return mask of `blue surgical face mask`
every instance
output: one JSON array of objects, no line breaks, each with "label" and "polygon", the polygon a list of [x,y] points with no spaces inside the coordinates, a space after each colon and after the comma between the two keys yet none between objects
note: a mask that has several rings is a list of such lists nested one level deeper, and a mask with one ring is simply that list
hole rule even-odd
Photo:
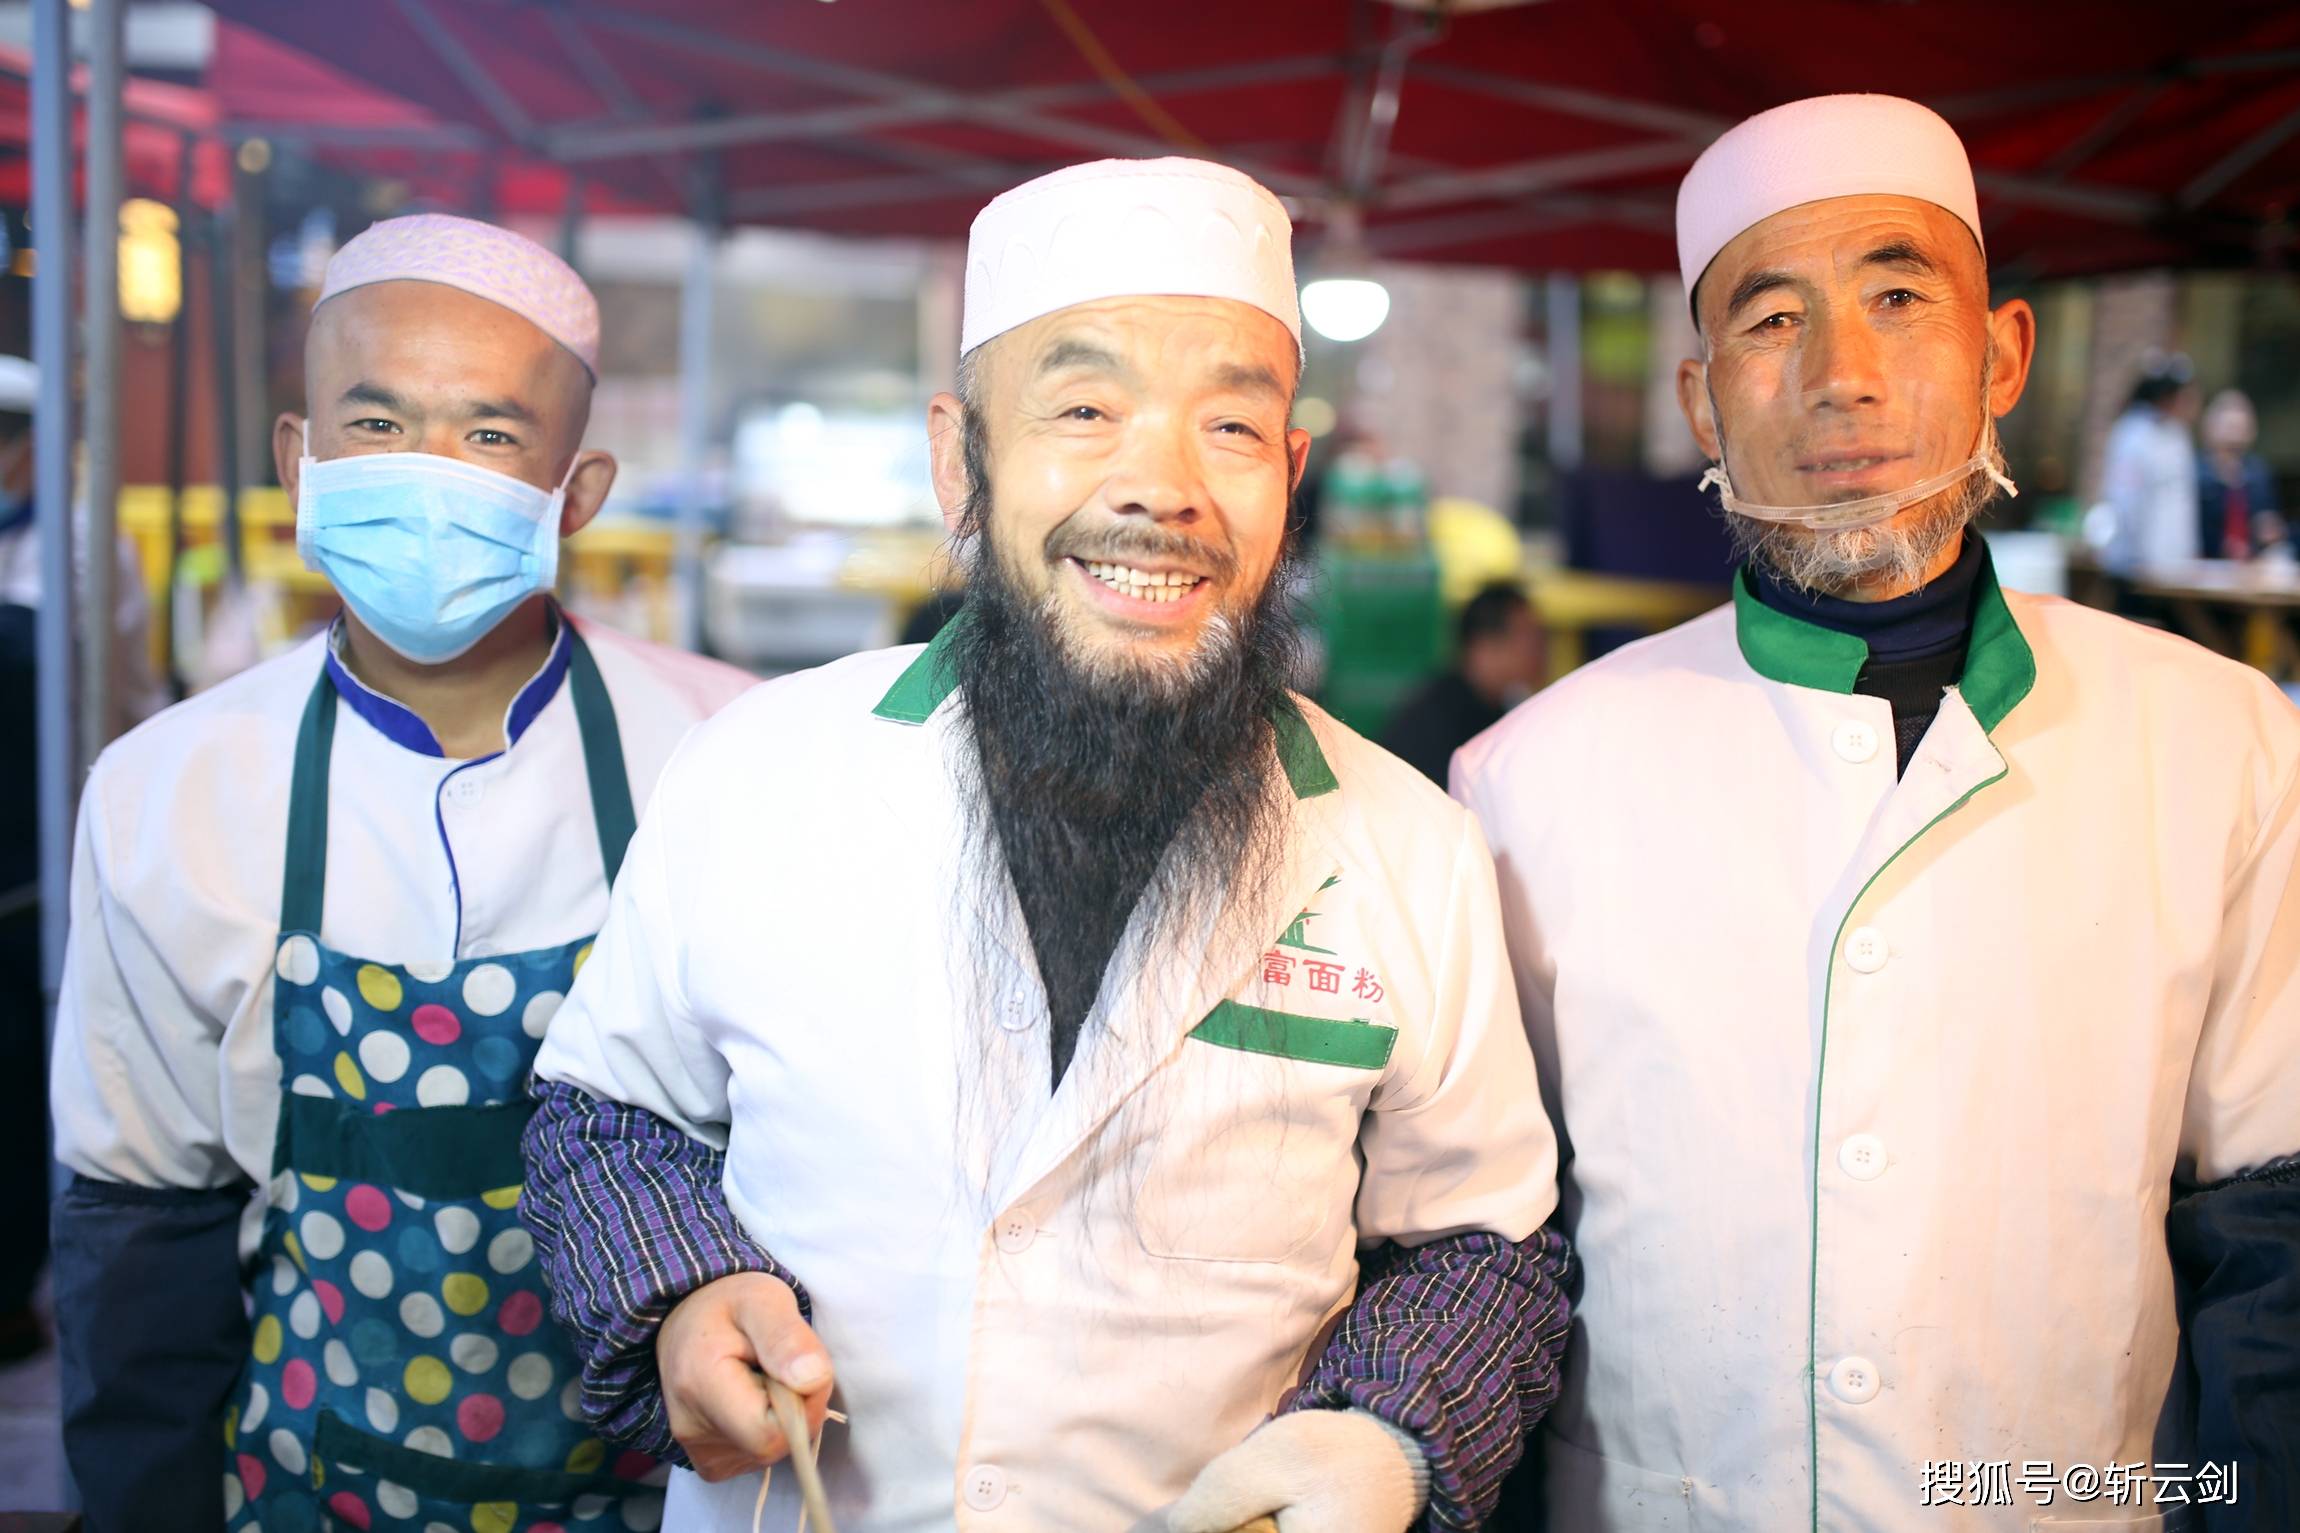
[{"label": "blue surgical face mask", "polygon": [[418,664],[439,665],[463,655],[527,598],[555,585],[565,480],[551,492],[462,460],[418,452],[379,452],[318,461],[308,454],[308,424],[299,480],[297,527],[298,550],[306,566],[326,576],[358,619],[395,652]]}]

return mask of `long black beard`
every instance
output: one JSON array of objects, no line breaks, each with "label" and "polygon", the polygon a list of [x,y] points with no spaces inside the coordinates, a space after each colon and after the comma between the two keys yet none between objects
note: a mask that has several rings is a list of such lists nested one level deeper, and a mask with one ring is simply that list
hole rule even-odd
[{"label": "long black beard", "polygon": [[1036,604],[1017,589],[992,549],[986,528],[971,539],[965,617],[954,637],[952,664],[964,699],[977,781],[972,799],[1005,867],[1023,915],[1048,1003],[1053,1080],[1063,1079],[1120,942],[1140,908],[1143,950],[1154,951],[1272,865],[1283,828],[1272,811],[1269,717],[1293,673],[1297,634],[1281,564],[1249,611],[1223,615],[1188,664],[1090,667],[1065,642],[1052,597]]}]

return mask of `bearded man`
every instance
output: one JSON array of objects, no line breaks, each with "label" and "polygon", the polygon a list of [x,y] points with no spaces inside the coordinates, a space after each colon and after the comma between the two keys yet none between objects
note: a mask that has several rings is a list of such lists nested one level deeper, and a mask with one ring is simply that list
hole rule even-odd
[{"label": "bearded man", "polygon": [[[966,608],[932,645],[863,655],[769,684],[684,749],[636,840],[609,924],[547,1042],[524,1207],[586,1364],[579,1405],[609,1434],[680,1458],[668,1518],[679,1529],[751,1529],[764,1468],[785,1454],[758,1373],[801,1391],[818,1422],[839,1394],[820,1463],[841,1528],[1223,1532],[1269,1513],[1290,1533],[1476,1526],[1555,1386],[1565,1249],[1547,1232],[1555,1159],[1507,973],[1491,864],[1473,820],[1419,777],[1287,690],[1292,624],[1282,598],[1287,506],[1310,444],[1288,424],[1301,347],[1286,214],[1267,190],[1220,166],[1166,160],[1085,164],[1034,181],[993,201],[971,231],[960,386],[931,405],[935,483],[969,570]],[[769,1525],[796,1519],[791,1476],[774,1477]]]},{"label": "bearded man", "polygon": [[1593,664],[1527,704],[1456,755],[1453,784],[1493,838],[1517,979],[1563,1153],[1560,1220],[1586,1261],[1569,1376],[1543,1436],[1551,1525],[1566,1530],[2025,1529],[2055,1524],[2293,1528],[2300,1365],[2300,715],[2266,678],[2183,642],[2086,608],[2001,590],[1971,519],[2005,481],[1993,423],[2019,399],[2036,339],[2026,302],[1991,303],[1971,168],[1952,128],[1915,102],[1849,95],[1795,102],[1742,123],[1703,153],[1678,194],[1680,261],[1702,348],[1680,371],[1682,405],[1751,556],[1728,607]]}]

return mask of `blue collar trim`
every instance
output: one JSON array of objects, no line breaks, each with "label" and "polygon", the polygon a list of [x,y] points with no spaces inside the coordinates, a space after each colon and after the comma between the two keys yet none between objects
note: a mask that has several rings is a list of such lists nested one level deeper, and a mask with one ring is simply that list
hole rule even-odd
[{"label": "blue collar trim", "polygon": [[[393,743],[415,753],[444,759],[445,753],[431,729],[420,716],[400,702],[367,686],[341,662],[342,628],[340,619],[329,635],[324,661],[340,697],[355,713]],[[569,620],[553,606],[556,639],[543,665],[515,696],[506,713],[505,728],[506,750],[514,745],[561,689],[570,665],[572,628]]]}]

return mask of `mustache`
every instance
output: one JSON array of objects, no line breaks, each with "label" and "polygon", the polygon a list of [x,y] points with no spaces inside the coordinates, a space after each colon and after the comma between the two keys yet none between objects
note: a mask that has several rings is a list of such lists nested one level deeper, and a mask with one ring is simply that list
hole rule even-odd
[{"label": "mustache", "polygon": [[1101,562],[1160,562],[1182,566],[1192,573],[1226,582],[1237,574],[1239,560],[1228,544],[1180,532],[1151,523],[1132,520],[1085,526],[1077,513],[1048,533],[1043,548],[1050,559],[1064,558]]}]

